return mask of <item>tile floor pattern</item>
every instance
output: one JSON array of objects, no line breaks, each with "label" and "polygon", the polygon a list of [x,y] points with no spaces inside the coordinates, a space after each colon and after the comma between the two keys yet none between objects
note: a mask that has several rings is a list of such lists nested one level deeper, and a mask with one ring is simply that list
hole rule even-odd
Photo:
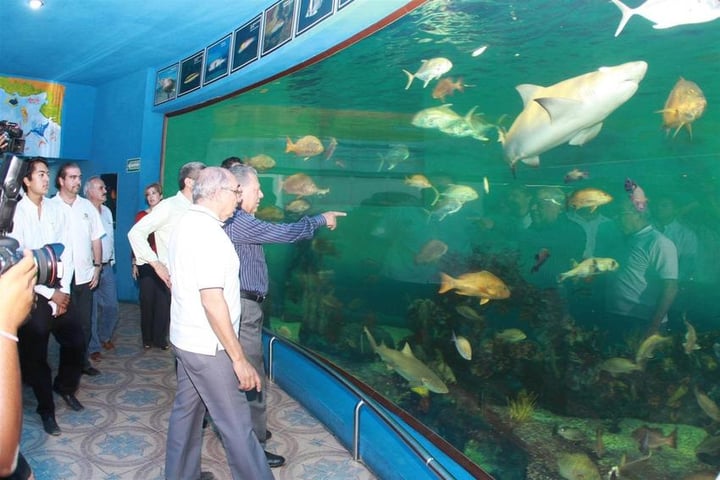
[{"label": "tile floor pattern", "polygon": [[[174,361],[171,352],[153,348],[146,351],[142,348],[139,331],[139,308],[132,304],[121,304],[121,319],[114,338],[116,348],[96,364],[103,374],[95,377],[83,376],[77,397],[85,407],[84,411],[74,412],[56,395],[56,417],[63,434],[57,437],[47,435],[35,410],[36,402],[31,390],[24,387],[24,419],[21,449],[31,465],[37,480],[75,479],[88,480],[163,479],[166,432],[175,389]],[[269,415],[268,426],[274,435],[267,445],[268,450],[286,457],[287,465],[272,470],[277,480],[327,480],[372,479],[376,478],[360,463],[353,461],[351,456],[320,423],[276,385],[270,383],[268,395]],[[220,438],[209,427],[204,434],[202,470],[213,472],[218,480],[231,479]],[[51,357],[57,358],[57,346],[51,339]]]}]

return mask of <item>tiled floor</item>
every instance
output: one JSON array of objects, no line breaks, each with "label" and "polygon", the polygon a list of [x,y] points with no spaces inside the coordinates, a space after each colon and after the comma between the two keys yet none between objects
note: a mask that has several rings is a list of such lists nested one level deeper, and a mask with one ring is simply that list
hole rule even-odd
[{"label": "tiled floor", "polygon": [[[36,401],[29,387],[24,390],[24,420],[21,450],[31,465],[37,480],[63,479],[100,480],[140,479],[145,480],[163,479],[166,433],[175,387],[174,361],[170,352],[157,349],[143,350],[139,336],[139,311],[136,305],[122,304],[121,320],[114,339],[117,348],[96,364],[103,374],[96,377],[84,376],[77,397],[86,406],[82,412],[71,411],[60,398],[56,396],[56,418],[62,430],[62,436],[52,438],[43,431],[39,416],[35,413]],[[278,480],[370,479],[375,478],[363,465],[352,460],[351,456],[321,424],[276,385],[270,384],[268,394],[269,416],[268,427],[274,434],[267,447],[269,451],[285,456],[288,460],[285,466],[272,470]],[[202,470],[213,472],[218,479],[231,479],[223,448],[216,434],[209,428],[205,431]],[[55,357],[57,348],[51,339],[51,356]]]}]

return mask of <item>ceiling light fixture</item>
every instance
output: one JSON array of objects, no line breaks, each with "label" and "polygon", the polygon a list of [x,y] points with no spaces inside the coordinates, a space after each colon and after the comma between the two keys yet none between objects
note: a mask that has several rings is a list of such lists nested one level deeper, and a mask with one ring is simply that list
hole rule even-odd
[{"label": "ceiling light fixture", "polygon": [[29,0],[29,2],[28,3],[31,9],[35,10],[39,9],[44,6],[44,2],[41,0]]}]

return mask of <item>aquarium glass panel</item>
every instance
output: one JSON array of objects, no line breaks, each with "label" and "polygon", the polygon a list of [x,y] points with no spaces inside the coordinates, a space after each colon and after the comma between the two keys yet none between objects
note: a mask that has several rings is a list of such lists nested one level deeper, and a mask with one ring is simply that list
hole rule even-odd
[{"label": "aquarium glass panel", "polygon": [[186,161],[201,160],[213,166],[234,155],[257,168],[264,195],[255,216],[271,222],[294,222],[330,211],[346,212],[334,230],[320,227],[311,237],[293,243],[264,245],[271,283],[264,306],[266,328],[335,362],[441,436],[498,479],[594,478],[711,479],[720,470],[720,305],[720,193],[718,181],[720,102],[720,4],[701,0],[634,1],[566,0],[551,1],[431,0],[389,26],[315,64],[221,102],[168,119],[165,157],[167,179]]}]

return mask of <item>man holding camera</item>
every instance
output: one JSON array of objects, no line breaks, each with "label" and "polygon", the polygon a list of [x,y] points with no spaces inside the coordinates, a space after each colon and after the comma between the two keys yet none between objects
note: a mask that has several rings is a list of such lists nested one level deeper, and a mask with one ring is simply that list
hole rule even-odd
[{"label": "man holding camera", "polygon": [[[32,387],[38,403],[37,411],[41,417],[44,430],[51,435],[60,435],[61,431],[56,421],[53,390],[59,394],[71,409],[78,411],[84,408],[74,395],[79,385],[85,348],[83,331],[79,320],[70,307],[70,281],[73,276],[72,247],[68,237],[68,226],[65,213],[45,196],[49,188],[49,171],[47,163],[43,158],[37,157],[29,160],[26,174],[22,180],[22,187],[26,194],[17,204],[13,221],[13,229],[10,236],[16,239],[24,248],[37,249],[48,243],[62,243],[65,247],[60,259],[64,268],[61,285],[56,288],[38,284],[34,287],[37,294],[36,306],[32,311],[28,322],[19,329],[19,349],[23,380]],[[53,383],[51,369],[48,363],[48,343],[51,332],[61,347],[57,375]]]}]

